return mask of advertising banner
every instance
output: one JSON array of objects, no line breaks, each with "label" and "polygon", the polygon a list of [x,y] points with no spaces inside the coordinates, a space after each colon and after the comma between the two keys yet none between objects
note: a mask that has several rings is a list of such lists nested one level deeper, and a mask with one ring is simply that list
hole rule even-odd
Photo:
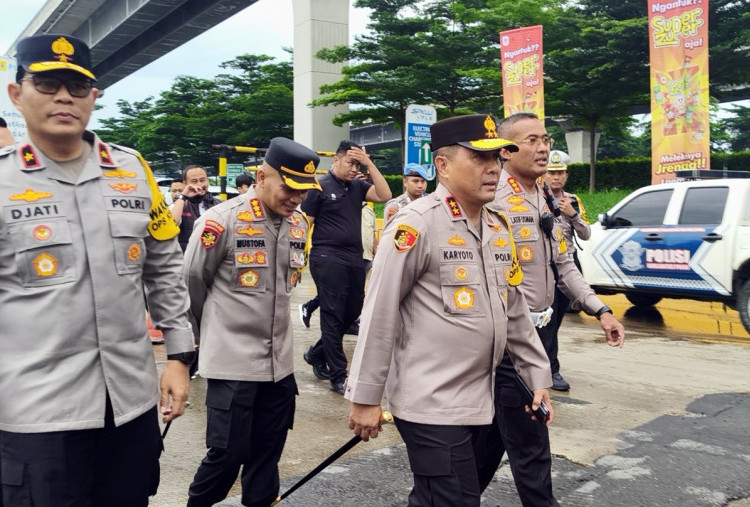
[{"label": "advertising banner", "polygon": [[683,0],[663,1],[649,0],[649,28],[652,135],[652,183],[661,183],[675,179],[674,171],[688,169],[710,169],[709,77],[708,72],[708,0]]},{"label": "advertising banner", "polygon": [[416,163],[422,165],[426,170],[428,175],[431,175],[433,179],[435,174],[435,169],[432,158],[432,152],[429,145],[431,139],[430,132],[430,125],[437,121],[437,113],[434,107],[426,105],[410,104],[407,108],[405,118],[406,127],[405,130],[405,140],[406,152],[405,163]]},{"label": "advertising banner", "polygon": [[14,82],[17,68],[14,57],[0,55],[0,115],[6,122],[10,131],[17,142],[26,137],[26,124],[22,115],[15,107],[8,96],[7,89],[8,84]]},{"label": "advertising banner", "polygon": [[543,51],[542,44],[542,25],[537,25],[500,32],[500,47],[503,84],[504,112],[506,117],[519,112],[529,112],[535,114],[544,121]]}]

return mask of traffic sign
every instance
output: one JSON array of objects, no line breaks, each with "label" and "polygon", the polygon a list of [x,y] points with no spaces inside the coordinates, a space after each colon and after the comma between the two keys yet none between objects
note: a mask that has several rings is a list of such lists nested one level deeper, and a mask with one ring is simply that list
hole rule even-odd
[{"label": "traffic sign", "polygon": [[406,163],[416,163],[422,165],[431,177],[428,179],[434,179],[435,171],[434,165],[432,159],[432,154],[429,144],[431,140],[429,126],[437,121],[437,114],[435,108],[431,106],[411,104],[407,107],[406,114],[405,144],[406,146]]},{"label": "traffic sign", "polygon": [[227,163],[227,184],[233,186],[237,186],[235,185],[236,177],[244,172],[244,165],[240,163],[240,164],[235,163],[231,164]]}]

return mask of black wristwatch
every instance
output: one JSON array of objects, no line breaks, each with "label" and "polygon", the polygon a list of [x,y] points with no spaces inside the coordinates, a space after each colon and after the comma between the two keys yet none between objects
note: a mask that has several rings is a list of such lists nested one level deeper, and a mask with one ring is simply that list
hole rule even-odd
[{"label": "black wristwatch", "polygon": [[595,314],[595,316],[599,321],[600,319],[602,314],[607,313],[613,314],[612,310],[609,306],[605,305],[599,309]]},{"label": "black wristwatch", "polygon": [[177,197],[178,200],[188,201],[188,197],[183,194],[179,194]]},{"label": "black wristwatch", "polygon": [[184,352],[175,354],[171,354],[167,355],[167,360],[178,360],[182,362],[187,365],[191,365],[194,361],[197,355],[196,351],[190,351],[188,352]]}]

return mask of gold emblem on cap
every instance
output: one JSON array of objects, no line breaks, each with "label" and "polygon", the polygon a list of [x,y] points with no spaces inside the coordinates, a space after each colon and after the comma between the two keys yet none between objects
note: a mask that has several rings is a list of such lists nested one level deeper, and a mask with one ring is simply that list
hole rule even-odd
[{"label": "gold emblem on cap", "polygon": [[561,161],[561,157],[559,152],[557,151],[553,151],[551,157],[550,156],[550,161],[553,163],[560,163]]},{"label": "gold emblem on cap", "polygon": [[493,138],[498,138],[498,134],[496,128],[496,123],[490,115],[487,115],[484,121],[484,126],[487,131],[484,137]]},{"label": "gold emblem on cap", "polygon": [[304,172],[308,174],[314,174],[315,172],[315,165],[313,161],[311,159],[304,167]]},{"label": "gold emblem on cap", "polygon": [[51,46],[52,51],[57,55],[56,58],[62,62],[66,62],[73,59],[71,57],[74,53],[74,46],[64,37],[60,37],[54,41]]}]

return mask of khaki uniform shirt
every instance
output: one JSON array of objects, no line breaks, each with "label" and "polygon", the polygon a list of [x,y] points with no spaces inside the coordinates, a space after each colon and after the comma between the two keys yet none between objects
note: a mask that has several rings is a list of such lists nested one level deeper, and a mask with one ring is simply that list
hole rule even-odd
[{"label": "khaki uniform shirt", "polygon": [[301,270],[306,266],[305,247],[308,225],[305,215],[297,211],[288,218],[271,214],[263,205],[252,186],[246,193],[209,209],[197,221],[185,253],[184,276],[188,287],[196,332],[200,334],[199,372],[206,378],[247,381],[278,381],[293,373],[292,328],[290,321],[290,292],[301,276]]},{"label": "khaki uniform shirt", "polygon": [[417,423],[449,425],[478,425],[491,423],[493,415],[494,375],[506,345],[518,368],[532,389],[547,387],[552,383],[549,362],[531,322],[524,296],[508,280],[518,284],[520,273],[514,272],[512,248],[508,230],[498,216],[484,211],[478,231],[466,218],[460,206],[444,186],[438,185],[436,192],[413,203],[386,227],[374,265],[364,305],[359,335],[344,395],[351,401],[370,405],[379,404],[386,389],[389,408],[396,417]]},{"label": "khaki uniform shirt", "polygon": [[514,236],[519,259],[525,277],[521,286],[531,311],[538,312],[543,311],[553,303],[555,282],[554,272],[550,266],[550,260],[554,261],[559,274],[558,287],[573,302],[577,301],[587,313],[594,314],[604,305],[584,279],[572,259],[567,253],[567,243],[559,226],[556,222],[550,240],[541,229],[541,214],[549,211],[541,187],[537,184],[535,194],[528,194],[524,189],[507,171],[503,170],[500,179],[500,184],[494,201],[486,206],[492,210],[505,213],[510,221]]},{"label": "khaki uniform shirt", "polygon": [[0,151],[0,317],[0,430],[31,433],[98,428],[104,426],[106,392],[110,395],[116,425],[122,425],[154,407],[159,398],[154,356],[146,325],[145,291],[153,324],[163,332],[169,354],[194,350],[187,314],[187,293],[181,278],[182,256],[176,239],[177,229],[148,166],[130,149],[104,143],[88,130],[83,139],[94,146],[77,179],[41,152],[28,139]]},{"label": "khaki uniform shirt", "polygon": [[562,213],[560,216],[555,218],[562,230],[563,234],[569,253],[572,254],[576,249],[575,242],[573,236],[574,232],[581,240],[588,240],[591,235],[590,225],[588,223],[584,207],[582,201],[574,194],[563,191],[563,195],[571,202],[576,201],[578,204],[579,213],[572,218]]},{"label": "khaki uniform shirt", "polygon": [[404,193],[390,200],[385,204],[383,212],[384,222],[384,227],[387,225],[396,213],[405,207],[412,201],[407,192]]}]

